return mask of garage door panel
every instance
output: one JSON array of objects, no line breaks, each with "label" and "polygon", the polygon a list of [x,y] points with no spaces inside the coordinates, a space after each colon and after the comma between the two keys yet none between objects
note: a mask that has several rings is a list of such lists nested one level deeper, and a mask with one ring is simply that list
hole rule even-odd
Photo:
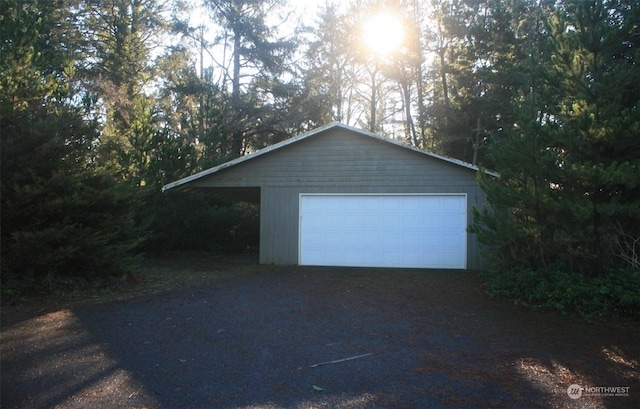
[{"label": "garage door panel", "polygon": [[312,250],[316,250],[323,249],[326,245],[326,239],[324,234],[320,233],[314,234],[308,234],[304,244],[308,249]]},{"label": "garage door panel", "polygon": [[354,214],[349,217],[344,217],[341,221],[342,225],[346,230],[353,231],[357,231],[361,230],[364,226],[363,219],[363,215],[358,214]]},{"label": "garage door panel", "polygon": [[423,203],[422,210],[425,214],[441,214],[442,212],[442,201],[440,200],[430,200]]},{"label": "garage door panel", "polygon": [[421,215],[420,222],[421,225],[429,228],[430,229],[437,230],[441,230],[442,220],[441,216],[433,214],[423,214],[425,215]]},{"label": "garage door panel", "polygon": [[454,252],[458,253],[464,249],[465,245],[465,237],[460,234],[445,234],[447,233],[441,235],[441,243],[440,248],[445,252]]},{"label": "garage door panel", "polygon": [[440,253],[433,252],[429,251],[425,251],[421,256],[423,263],[427,265],[439,265],[441,264],[441,260],[442,258]]},{"label": "garage door panel", "polygon": [[300,264],[313,265],[447,268],[466,268],[466,195],[300,195],[300,231],[299,258]]},{"label": "garage door panel", "polygon": [[[365,250],[378,247],[378,243],[380,242],[381,238],[377,232],[373,230],[368,230],[356,235],[361,238],[355,243],[354,247],[359,250]],[[345,251],[349,251],[346,248]]]},{"label": "garage door panel", "polygon": [[459,200],[459,196],[455,195],[448,196],[439,196],[443,207],[443,210],[447,210],[453,212],[462,212],[466,210],[466,201]]},{"label": "garage door panel", "polygon": [[455,252],[457,253],[443,253],[441,257],[441,268],[450,268],[454,269],[459,268],[459,253]]},{"label": "garage door panel", "polygon": [[[399,217],[400,219],[400,225],[398,226],[402,231],[409,232],[416,229],[416,227],[421,225],[420,221],[415,219],[417,218],[416,217],[410,214],[404,214]],[[417,211],[415,211],[418,215]]]},{"label": "garage door panel", "polygon": [[447,231],[454,231],[458,232],[466,230],[466,221],[460,217],[460,213],[455,214],[445,214],[441,215],[440,219],[441,229]]},{"label": "garage door panel", "polygon": [[[412,244],[412,240],[409,234],[406,236],[400,233],[386,233],[388,234],[383,234],[381,238],[380,238],[382,246],[386,252],[409,251]],[[413,235],[415,240],[415,233],[414,235]]]},{"label": "garage door panel", "polygon": [[438,250],[442,245],[442,234],[433,234],[431,235],[423,235],[422,239],[423,247],[426,251],[438,251]]}]

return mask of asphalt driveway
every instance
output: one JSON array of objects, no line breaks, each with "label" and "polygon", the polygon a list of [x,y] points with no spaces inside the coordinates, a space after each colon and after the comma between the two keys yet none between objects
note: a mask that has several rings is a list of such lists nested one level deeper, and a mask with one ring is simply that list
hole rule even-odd
[{"label": "asphalt driveway", "polygon": [[[268,268],[190,288],[114,302],[43,311],[34,316],[3,320],[1,344],[1,408],[379,408],[586,408],[640,408],[640,334],[637,322],[586,323],[550,314],[534,312],[483,296],[481,277],[474,273],[447,271],[313,268],[294,267],[277,269]],[[571,383],[587,387],[626,387],[629,394],[584,393],[580,398],[571,399],[566,392]]]}]

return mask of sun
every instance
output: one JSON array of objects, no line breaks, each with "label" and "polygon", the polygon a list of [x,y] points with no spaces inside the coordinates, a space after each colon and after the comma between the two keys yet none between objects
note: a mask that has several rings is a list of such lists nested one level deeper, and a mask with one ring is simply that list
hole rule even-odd
[{"label": "sun", "polygon": [[386,13],[381,13],[373,16],[364,23],[363,30],[363,39],[366,46],[380,56],[386,56],[397,50],[403,43],[405,35],[404,29],[399,19],[392,14]]}]

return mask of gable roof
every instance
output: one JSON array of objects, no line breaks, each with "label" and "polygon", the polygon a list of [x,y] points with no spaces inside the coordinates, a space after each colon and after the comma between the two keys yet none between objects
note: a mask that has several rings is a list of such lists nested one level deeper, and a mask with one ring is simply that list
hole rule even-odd
[{"label": "gable roof", "polygon": [[[460,160],[432,153],[407,144],[366,131],[337,122],[334,122],[327,125],[320,127],[308,132],[275,144],[247,155],[235,159],[217,166],[202,171],[192,175],[167,184],[162,187],[163,193],[171,189],[178,188],[221,171],[281,149],[288,146],[307,139],[329,130],[338,128],[363,135],[387,143],[422,154],[423,155],[450,163],[473,171],[480,171],[478,167]],[[493,176],[498,176],[496,172],[484,171]]]}]

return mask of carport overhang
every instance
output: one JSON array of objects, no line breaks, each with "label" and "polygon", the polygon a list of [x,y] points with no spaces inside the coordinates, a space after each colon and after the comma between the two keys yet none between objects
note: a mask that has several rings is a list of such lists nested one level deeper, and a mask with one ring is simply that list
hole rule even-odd
[{"label": "carport overhang", "polygon": [[[201,187],[185,184],[171,189],[171,192],[192,193],[204,195],[225,201],[236,201],[252,203],[259,205],[260,203],[260,187],[248,187],[244,186],[224,187]],[[163,192],[170,190],[163,188]]]}]

